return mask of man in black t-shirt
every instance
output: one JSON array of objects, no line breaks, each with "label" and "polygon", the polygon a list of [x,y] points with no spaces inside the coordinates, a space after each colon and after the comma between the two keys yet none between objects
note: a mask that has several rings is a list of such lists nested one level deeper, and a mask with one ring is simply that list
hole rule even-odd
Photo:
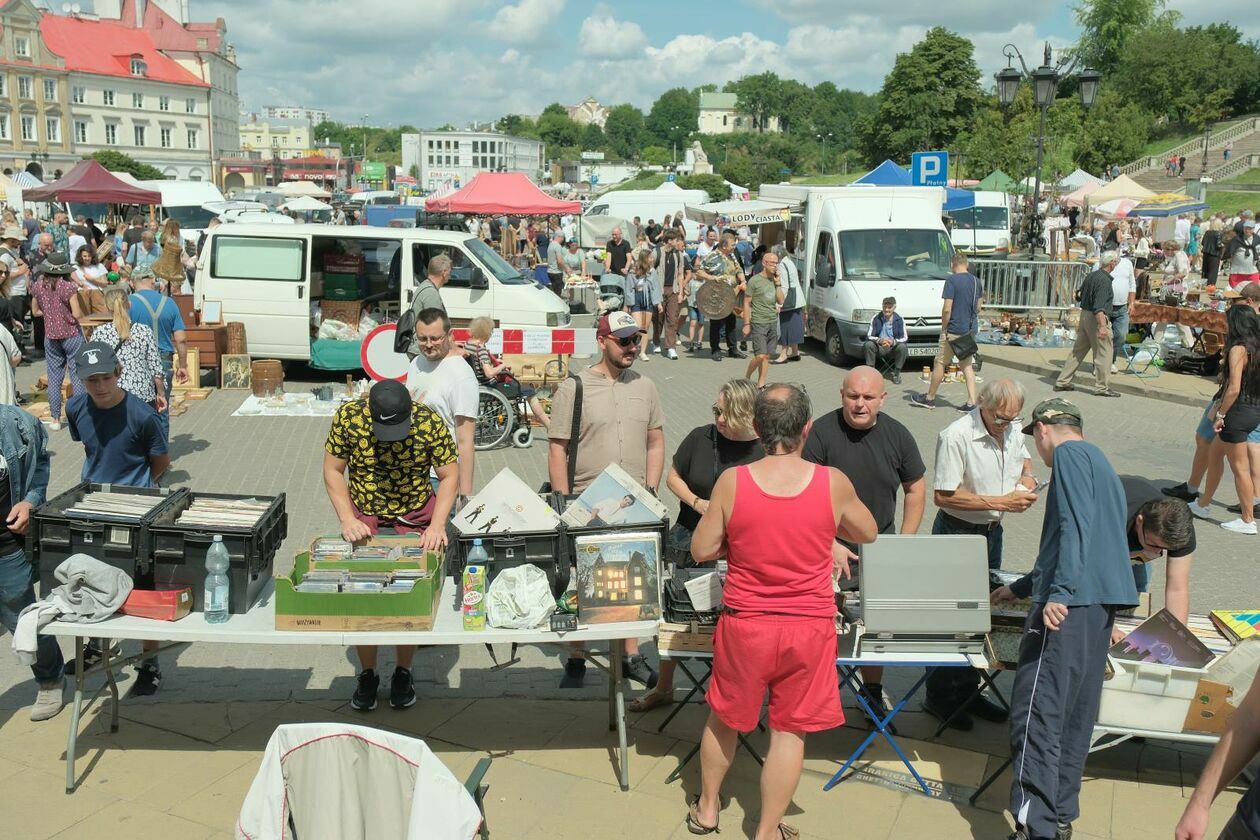
[{"label": "man in black t-shirt", "polygon": [[[852,481],[857,496],[870,511],[881,534],[897,532],[895,520],[897,494],[900,489],[904,495],[901,534],[916,534],[920,526],[926,502],[926,468],[913,436],[905,426],[890,416],[880,414],[887,395],[883,376],[875,368],[863,365],[853,368],[844,378],[841,388],[841,408],[816,419],[802,453],[805,460],[839,469]],[[863,668],[863,681],[870,700],[880,703],[875,708],[883,708],[882,668]]]},{"label": "man in black t-shirt", "polygon": [[611,233],[611,238],[606,244],[605,271],[613,274],[625,276],[628,270],[630,256],[632,248],[628,241],[623,238],[621,227],[614,227]]},{"label": "man in black t-shirt", "polygon": [[[1142,478],[1126,476],[1121,478],[1126,500],[1126,529],[1135,582],[1139,592],[1147,591],[1149,579],[1148,564],[1162,556],[1166,557],[1164,606],[1179,620],[1186,623],[1189,613],[1189,585],[1190,569],[1197,544],[1192,515],[1184,500],[1164,496],[1154,484]],[[1123,638],[1119,631],[1113,631],[1113,642]]]}]

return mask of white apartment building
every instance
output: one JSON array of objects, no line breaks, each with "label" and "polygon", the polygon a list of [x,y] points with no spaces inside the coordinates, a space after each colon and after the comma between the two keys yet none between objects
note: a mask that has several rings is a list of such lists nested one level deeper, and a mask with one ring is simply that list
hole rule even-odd
[{"label": "white apartment building", "polygon": [[284,105],[268,105],[263,108],[262,116],[270,120],[276,119],[285,120],[304,120],[310,122],[312,126],[329,121],[329,114],[326,110],[306,108],[302,106]]},{"label": "white apartment building", "polygon": [[257,121],[240,125],[239,137],[240,147],[243,152],[256,152],[266,159],[276,156],[282,159],[305,157],[313,153],[312,124],[307,120],[270,119]]},{"label": "white apartment building", "polygon": [[[542,183],[544,176],[544,145],[541,140],[512,136],[494,132],[468,131],[431,131],[418,134],[418,162],[420,188],[427,191],[463,186],[480,172],[521,172],[537,183]],[[417,147],[406,138],[416,135],[402,135],[403,151]],[[410,162],[403,158],[403,170],[409,171]]]}]

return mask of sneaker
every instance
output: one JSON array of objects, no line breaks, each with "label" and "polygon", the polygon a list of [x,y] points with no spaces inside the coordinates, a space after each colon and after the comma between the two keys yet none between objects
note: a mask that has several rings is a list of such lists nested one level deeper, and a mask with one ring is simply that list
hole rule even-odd
[{"label": "sneaker", "polygon": [[971,731],[974,727],[974,722],[971,716],[965,710],[954,714],[954,707],[928,697],[922,703],[922,709],[935,717],[942,722],[950,720],[949,727],[961,731]]},{"label": "sneaker", "polygon": [[1232,532],[1241,534],[1252,535],[1257,534],[1257,526],[1255,521],[1246,522],[1240,518],[1221,523],[1221,527]]},{"label": "sneaker", "polygon": [[371,669],[366,669],[358,675],[358,684],[351,700],[351,707],[357,711],[371,711],[375,709],[377,704],[377,698],[380,682],[379,676]]},{"label": "sneaker", "polygon": [[649,360],[650,357],[648,353],[641,353],[639,357],[641,361],[645,361]]},{"label": "sneaker", "polygon": [[962,413],[969,413],[977,407],[973,403],[967,402],[958,407],[958,411]]},{"label": "sneaker", "polygon": [[928,409],[934,409],[937,407],[935,398],[930,398],[925,394],[912,394],[910,400],[911,407],[916,407]]},{"label": "sneaker", "polygon": [[62,428],[62,424],[56,421],[52,421],[47,424],[48,429],[51,431],[60,431]]},{"label": "sneaker", "polygon": [[1209,520],[1213,517],[1210,508],[1198,504],[1197,501],[1190,501],[1188,506],[1193,516],[1202,519]]},{"label": "sneaker", "polygon": [[740,341],[738,346],[741,351],[748,351],[748,341]]},{"label": "sneaker", "polygon": [[[94,666],[100,662],[103,657],[101,649],[93,642],[88,642],[84,648],[84,662],[85,672],[91,670]],[[64,664],[64,674],[68,676],[74,676],[76,673],[76,660],[71,658]],[[111,655],[117,654],[117,648],[111,648]]]},{"label": "sneaker", "polygon": [[1073,833],[1072,823],[1060,823],[1062,822],[1056,824],[1055,840],[1071,840]]},{"label": "sneaker", "polygon": [[575,657],[567,659],[564,666],[565,676],[561,679],[560,688],[581,688],[584,682],[587,664],[585,659]]},{"label": "sneaker", "polygon": [[1031,840],[1030,836],[1023,828],[1018,828],[1008,836],[1006,840]]},{"label": "sneaker", "polygon": [[136,669],[136,680],[130,693],[137,696],[150,696],[156,694],[161,684],[162,675],[158,664],[153,661],[144,661]]},{"label": "sneaker", "polygon": [[1162,494],[1171,497],[1181,499],[1188,502],[1193,502],[1197,500],[1199,494],[1197,488],[1191,489],[1186,481],[1170,487],[1160,489]]},{"label": "sneaker", "polygon": [[721,362],[723,357],[720,351],[712,351],[711,356],[712,360],[716,362]]},{"label": "sneaker", "polygon": [[1113,375],[1114,374],[1118,372],[1117,366],[1114,362],[1111,366],[1110,371]]},{"label": "sneaker", "polygon": [[973,716],[989,722],[1001,723],[1008,720],[1009,714],[1006,709],[982,696],[977,696],[968,705],[966,711]]},{"label": "sneaker", "polygon": [[891,381],[895,384],[901,384],[901,373],[894,371],[891,376]]},{"label": "sneaker", "polygon": [[415,704],[417,698],[414,689],[410,670],[400,667],[396,667],[391,680],[390,699],[390,706],[396,709],[406,708]]},{"label": "sneaker", "polygon": [[647,353],[657,353],[659,349],[657,344],[654,342],[648,342],[648,346]]},{"label": "sneaker", "polygon": [[1095,396],[1111,398],[1119,398],[1121,394],[1108,388],[1106,389],[1099,389],[1094,392]]},{"label": "sneaker", "polygon": [[648,689],[652,689],[656,686],[658,679],[658,674],[650,667],[642,654],[636,654],[622,660],[622,670],[626,678],[641,683]]},{"label": "sneaker", "polygon": [[57,715],[64,706],[63,692],[64,688],[64,678],[51,683],[40,683],[36,699],[31,708],[30,715],[30,721],[40,721],[47,720]]},{"label": "sneaker", "polygon": [[679,358],[677,353],[675,349],[671,348],[665,351],[666,357],[671,360],[676,360]]},{"label": "sneaker", "polygon": [[1053,387],[1053,391],[1058,392],[1070,392],[1075,390],[1074,386],[1070,385],[1063,385],[1055,384]]},{"label": "sneaker", "polygon": [[731,358],[742,359],[748,358],[747,357],[746,353],[739,351],[741,350],[729,349],[728,354]]}]

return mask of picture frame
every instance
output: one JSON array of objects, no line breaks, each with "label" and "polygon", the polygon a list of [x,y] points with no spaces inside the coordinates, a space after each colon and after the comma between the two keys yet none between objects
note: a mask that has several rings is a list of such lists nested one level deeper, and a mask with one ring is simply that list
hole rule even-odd
[{"label": "picture frame", "polygon": [[252,390],[252,372],[251,368],[252,360],[248,354],[225,354],[220,357],[220,387],[225,390]]},{"label": "picture frame", "polygon": [[202,304],[202,308],[200,312],[200,325],[220,325],[224,323],[223,318],[223,310],[221,301],[204,300]]},{"label": "picture frame", "polygon": [[185,359],[188,373],[188,379],[185,383],[172,382],[172,391],[184,391],[200,389],[200,347],[187,347]]}]

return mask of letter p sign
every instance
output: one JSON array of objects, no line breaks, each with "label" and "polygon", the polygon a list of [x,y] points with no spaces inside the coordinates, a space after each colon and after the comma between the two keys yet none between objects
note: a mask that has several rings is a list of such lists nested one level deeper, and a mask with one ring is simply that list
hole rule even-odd
[{"label": "letter p sign", "polygon": [[948,160],[948,152],[943,151],[913,153],[911,171],[913,184],[919,186],[936,186],[943,187],[947,186]]}]

